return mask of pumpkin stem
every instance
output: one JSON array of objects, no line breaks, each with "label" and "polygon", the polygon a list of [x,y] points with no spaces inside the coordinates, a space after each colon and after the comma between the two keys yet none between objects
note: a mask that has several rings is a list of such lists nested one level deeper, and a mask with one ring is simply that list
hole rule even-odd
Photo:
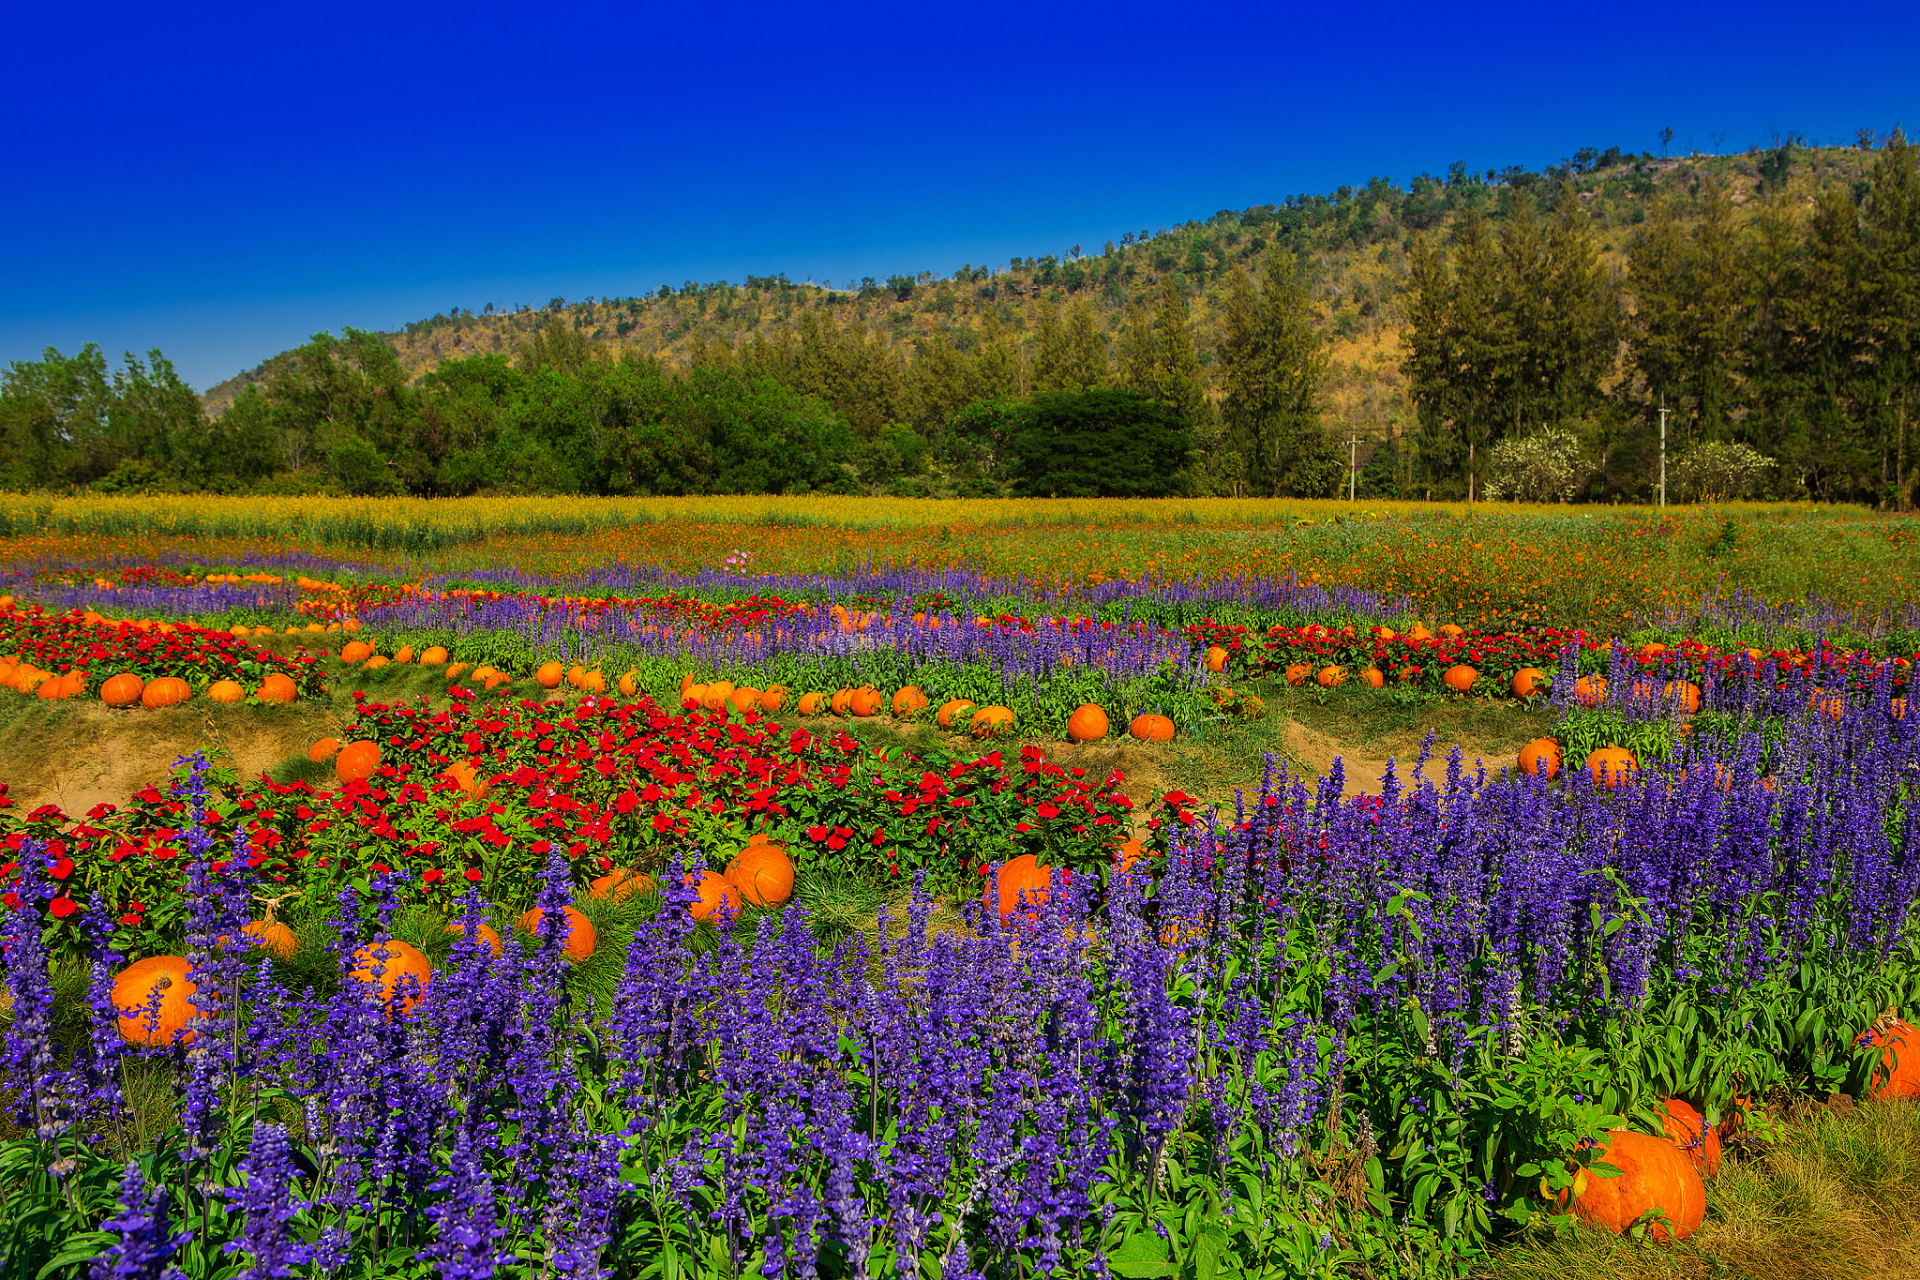
[{"label": "pumpkin stem", "polygon": [[278,921],[277,912],[283,903],[301,896],[301,891],[292,890],[274,897],[270,897],[266,895],[255,895],[255,900],[263,905],[265,910],[265,923],[273,923]]}]

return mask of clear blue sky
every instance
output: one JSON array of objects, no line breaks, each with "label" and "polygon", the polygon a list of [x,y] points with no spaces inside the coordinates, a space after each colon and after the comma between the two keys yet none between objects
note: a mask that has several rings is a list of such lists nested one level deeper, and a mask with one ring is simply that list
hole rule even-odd
[{"label": "clear blue sky", "polygon": [[256,5],[26,6],[10,14],[0,98],[6,182],[0,189],[0,362],[99,341],[111,356],[158,346],[202,389],[324,328],[391,328],[450,308],[632,294],[664,284],[778,273],[837,282],[1039,254],[1380,175],[1555,162],[1585,145],[1658,150],[1657,131],[1671,124],[1678,148],[1735,150],[1793,131],[1823,142],[1920,122],[1920,5],[1279,5],[682,6]]}]

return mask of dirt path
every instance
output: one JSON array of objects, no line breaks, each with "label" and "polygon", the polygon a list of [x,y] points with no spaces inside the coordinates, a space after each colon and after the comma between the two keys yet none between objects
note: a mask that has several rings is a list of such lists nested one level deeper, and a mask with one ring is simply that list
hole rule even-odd
[{"label": "dirt path", "polygon": [[[1364,757],[1343,746],[1339,741],[1297,722],[1287,725],[1285,740],[1289,753],[1318,777],[1329,772],[1335,759],[1341,759],[1344,773],[1343,791],[1347,796],[1380,792],[1388,761]],[[1492,774],[1513,766],[1517,759],[1517,753],[1493,754],[1483,752],[1470,743],[1460,743],[1466,770],[1472,771],[1479,762]],[[1433,759],[1423,775],[1438,783],[1444,779],[1447,755],[1453,745],[1437,743]],[[1396,773],[1403,787],[1408,783],[1410,770],[1418,754],[1417,748],[1396,760]]]},{"label": "dirt path", "polygon": [[246,776],[257,775],[333,732],[337,723],[331,709],[320,705],[263,711],[198,701],[158,710],[115,711],[96,704],[27,709],[0,728],[0,781],[5,783],[16,813],[23,814],[50,802],[75,817],[102,803],[122,804],[144,785],[164,783],[177,760],[195,751],[206,751],[215,764],[235,766]]}]

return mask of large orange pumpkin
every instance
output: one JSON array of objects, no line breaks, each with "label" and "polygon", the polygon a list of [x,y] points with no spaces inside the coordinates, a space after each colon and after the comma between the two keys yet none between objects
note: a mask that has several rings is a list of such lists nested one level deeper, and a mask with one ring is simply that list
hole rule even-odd
[{"label": "large orange pumpkin", "polygon": [[1135,717],[1129,725],[1129,735],[1136,739],[1153,742],[1169,742],[1175,737],[1175,726],[1169,717],[1151,713],[1144,713]]},{"label": "large orange pumpkin", "polygon": [[119,1012],[118,1028],[125,1039],[137,1045],[192,1044],[196,1033],[188,1025],[199,1013],[189,1001],[198,988],[188,977],[193,965],[182,956],[158,955],[133,962],[119,972],[111,989],[112,1003]]},{"label": "large orange pumpkin", "polygon": [[1095,704],[1084,704],[1075,710],[1068,719],[1067,736],[1072,742],[1083,742],[1101,740],[1107,736],[1110,727],[1108,718],[1103,708]]},{"label": "large orange pumpkin", "polygon": [[795,873],[791,861],[780,846],[769,843],[750,843],[729,865],[725,873],[726,880],[735,887],[747,902],[763,907],[779,906],[789,900],[792,894]]},{"label": "large orange pumpkin", "polygon": [[148,682],[142,691],[141,700],[143,706],[152,709],[174,705],[187,700],[191,695],[191,690],[183,679],[170,676],[163,676]]},{"label": "large orange pumpkin", "polygon": [[886,702],[877,689],[869,687],[863,687],[854,691],[848,700],[848,708],[855,717],[867,718],[877,715]]},{"label": "large orange pumpkin", "polygon": [[343,663],[356,663],[364,661],[373,655],[373,646],[358,640],[347,643],[342,649],[339,656]]},{"label": "large orange pumpkin", "polygon": [[258,691],[258,697],[264,702],[289,704],[297,700],[297,689],[292,678],[283,673],[276,672],[267,676]]},{"label": "large orange pumpkin", "polygon": [[1596,707],[1606,700],[1608,682],[1605,677],[1597,675],[1580,676],[1575,682],[1573,692],[1574,700],[1584,707]]},{"label": "large orange pumpkin", "polygon": [[377,743],[369,740],[359,740],[342,747],[335,760],[337,777],[341,783],[370,778],[380,766],[381,751]]},{"label": "large orange pumpkin", "polygon": [[1860,1043],[1865,1047],[1883,1046],[1879,1063],[1873,1072],[1871,1097],[1882,1100],[1898,1098],[1920,1098],[1920,1036],[1911,1025],[1897,1019],[1883,1019],[1879,1025],[1862,1037]]},{"label": "large orange pumpkin", "polygon": [[[482,942],[486,944],[495,956],[499,956],[504,951],[504,942],[498,932],[489,924],[483,921],[479,923],[477,931]],[[445,926],[444,933],[458,938],[464,936],[465,929],[463,921],[456,921]]]},{"label": "large orange pumpkin", "polygon": [[955,716],[976,706],[974,702],[964,699],[953,699],[944,704],[936,714],[936,721],[940,728],[950,730],[956,727],[952,722]]},{"label": "large orange pumpkin", "polygon": [[1575,1217],[1597,1228],[1623,1234],[1656,1209],[1665,1215],[1665,1221],[1651,1224],[1648,1232],[1654,1239],[1685,1238],[1700,1226],[1705,1213],[1705,1191],[1701,1176],[1670,1140],[1627,1130],[1613,1130],[1594,1151],[1594,1162],[1604,1162],[1621,1170],[1620,1177],[1606,1177],[1588,1167],[1577,1172],[1569,1208]]},{"label": "large orange pumpkin", "polygon": [[775,714],[783,708],[788,691],[784,686],[774,685],[762,691],[759,702],[759,710],[765,714]]},{"label": "large orange pumpkin", "polygon": [[1544,691],[1546,676],[1541,669],[1530,667],[1524,667],[1515,672],[1511,682],[1512,691],[1517,698],[1530,698]]},{"label": "large orange pumpkin", "polygon": [[[1003,864],[988,882],[983,892],[984,902],[989,910],[995,910],[1003,922],[1019,910],[1023,893],[1027,907],[1043,905],[1048,900],[1050,885],[1050,869],[1040,867],[1035,856],[1028,854],[1016,857]],[[1037,918],[1030,911],[1027,919]]]},{"label": "large orange pumpkin", "polygon": [[917,686],[908,686],[896,692],[891,702],[891,711],[896,717],[908,718],[925,709],[929,701],[922,690]]},{"label": "large orange pumpkin", "polygon": [[128,707],[140,701],[145,682],[138,676],[131,673],[120,673],[108,678],[101,687],[101,699],[109,707]]},{"label": "large orange pumpkin", "polygon": [[1453,691],[1464,694],[1470,691],[1478,677],[1478,672],[1473,668],[1464,664],[1458,664],[1447,669],[1442,676],[1443,683]]},{"label": "large orange pumpkin", "polygon": [[1377,668],[1371,666],[1359,673],[1358,678],[1373,689],[1383,688],[1385,680],[1384,674]]},{"label": "large orange pumpkin", "polygon": [[324,737],[314,743],[309,752],[309,759],[313,762],[323,762],[332,758],[341,750],[341,743],[337,737]]},{"label": "large orange pumpkin", "polygon": [[1599,787],[1610,790],[1629,782],[1636,774],[1640,766],[1630,750],[1616,746],[1601,747],[1588,755],[1586,766]]},{"label": "large orange pumpkin", "polygon": [[1717,1176],[1721,1158],[1721,1139],[1718,1129],[1707,1122],[1705,1116],[1682,1099],[1665,1099],[1662,1104],[1662,1123],[1665,1134],[1683,1153],[1703,1177]]},{"label": "large orange pumpkin", "polygon": [[411,663],[414,657],[414,651],[411,644],[400,648],[392,657],[393,662],[399,664],[406,664]]},{"label": "large orange pumpkin", "polygon": [[591,881],[589,887],[589,896],[598,899],[622,900],[635,894],[645,895],[654,892],[656,887],[651,877],[633,870],[617,869]]},{"label": "large orange pumpkin", "polygon": [[[597,934],[591,922],[576,908],[569,906],[563,909],[564,932],[561,942],[562,953],[572,963],[580,963],[592,957],[597,946]],[[544,910],[537,907],[523,914],[519,922],[521,930],[537,938],[544,919]]]},{"label": "large orange pumpkin", "polygon": [[687,877],[687,883],[696,889],[698,897],[689,907],[690,916],[696,921],[707,921],[723,910],[736,915],[740,908],[741,897],[739,889],[731,884],[725,877],[708,870]]},{"label": "large orange pumpkin", "polygon": [[534,677],[536,681],[542,688],[549,689],[557,688],[563,679],[564,669],[558,661],[548,661],[537,668]]},{"label": "large orange pumpkin", "polygon": [[822,692],[809,692],[801,696],[797,704],[797,710],[801,715],[812,716],[817,716],[825,713],[828,703],[828,695]]},{"label": "large orange pumpkin", "polygon": [[1526,744],[1519,753],[1517,761],[1519,767],[1524,773],[1551,779],[1561,771],[1562,759],[1559,745],[1554,738],[1540,738]]},{"label": "large orange pumpkin", "polygon": [[1433,639],[1433,633],[1421,622],[1417,622],[1403,634],[1410,640],[1419,641]]},{"label": "large orange pumpkin", "polygon": [[639,691],[637,670],[630,669],[618,678],[616,687],[621,694],[626,697],[634,697],[638,695]]},{"label": "large orange pumpkin", "polygon": [[1662,689],[1662,699],[1687,714],[1697,713],[1701,704],[1701,690],[1699,686],[1687,681],[1669,681]]},{"label": "large orange pumpkin", "polygon": [[694,684],[683,688],[681,695],[681,705],[684,710],[691,711],[697,711],[701,709],[705,698],[706,688],[705,684]]},{"label": "large orange pumpkin", "polygon": [[723,713],[731,707],[731,701],[735,688],[731,681],[719,680],[706,684],[701,700],[701,709],[711,713]]},{"label": "large orange pumpkin", "polygon": [[1217,673],[1223,672],[1228,662],[1229,654],[1225,648],[1216,645],[1208,648],[1205,655],[1205,666],[1208,671]]},{"label": "large orange pumpkin", "polygon": [[846,716],[849,712],[851,701],[855,690],[849,687],[841,687],[832,695],[831,704],[832,713],[839,716]]},{"label": "large orange pumpkin", "polygon": [[750,711],[758,711],[761,693],[759,689],[748,686],[738,686],[733,692],[729,699],[730,706],[743,715]]},{"label": "large orange pumpkin", "polygon": [[1319,670],[1315,676],[1315,681],[1318,686],[1324,688],[1332,688],[1344,684],[1347,677],[1346,669],[1342,666],[1336,665],[1330,665]]},{"label": "large orange pumpkin", "polygon": [[1312,676],[1313,670],[1309,664],[1297,663],[1287,667],[1285,677],[1289,685],[1296,686],[1304,685]]},{"label": "large orange pumpkin", "polygon": [[[298,949],[298,940],[292,929],[271,915],[265,919],[251,921],[241,930],[249,946],[266,949],[283,960],[292,960]],[[220,946],[225,947],[231,942],[230,937],[222,935],[217,941]]]},{"label": "large orange pumpkin", "polygon": [[[424,997],[432,976],[432,966],[426,956],[410,944],[396,940],[388,940],[381,944],[368,944],[357,949],[351,957],[355,966],[349,973],[353,979],[370,987],[377,984],[379,998],[391,1010],[397,1000],[400,1014],[408,1013]],[[384,963],[376,952],[383,944],[387,954]]]},{"label": "large orange pumpkin", "polygon": [[424,666],[439,666],[445,664],[449,661],[449,655],[445,646],[433,645],[422,651],[419,656],[419,663]]},{"label": "large orange pumpkin", "polygon": [[215,703],[234,704],[244,701],[246,695],[244,688],[237,682],[230,679],[224,679],[211,684],[207,691],[208,698]]},{"label": "large orange pumpkin", "polygon": [[971,718],[970,731],[975,738],[982,738],[1003,734],[1013,730],[1015,721],[1014,713],[1007,707],[996,705],[978,709]]},{"label": "large orange pumpkin", "polygon": [[1438,635],[1442,638],[1456,639],[1462,637],[1465,633],[1463,628],[1456,624],[1448,623],[1440,626]]}]

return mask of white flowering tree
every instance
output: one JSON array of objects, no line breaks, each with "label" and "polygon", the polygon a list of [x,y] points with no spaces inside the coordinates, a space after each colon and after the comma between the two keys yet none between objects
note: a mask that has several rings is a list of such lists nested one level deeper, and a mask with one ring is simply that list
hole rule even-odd
[{"label": "white flowering tree", "polygon": [[1691,500],[1711,503],[1749,496],[1776,462],[1744,444],[1709,442],[1695,445],[1669,466],[1668,479],[1670,489]]},{"label": "white flowering tree", "polygon": [[1535,502],[1568,501],[1586,480],[1591,468],[1578,438],[1572,432],[1558,428],[1551,428],[1529,436],[1504,439],[1492,448],[1484,494],[1488,499]]}]

